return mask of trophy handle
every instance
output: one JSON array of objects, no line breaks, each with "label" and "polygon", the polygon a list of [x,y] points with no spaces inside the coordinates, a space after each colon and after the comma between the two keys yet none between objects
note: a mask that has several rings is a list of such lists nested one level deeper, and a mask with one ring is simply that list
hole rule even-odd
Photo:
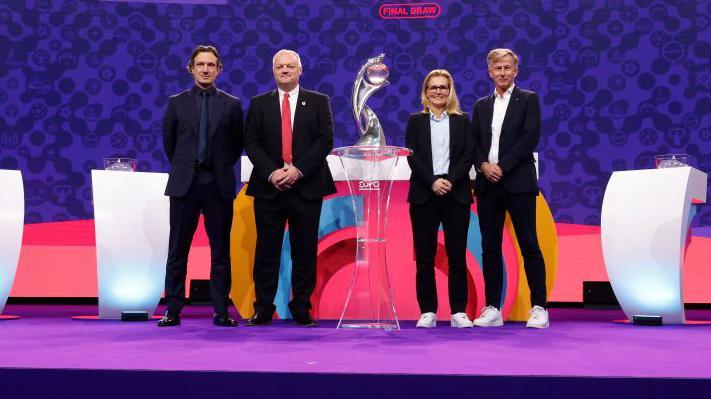
[{"label": "trophy handle", "polygon": [[384,54],[381,54],[376,57],[368,59],[367,63],[361,67],[354,82],[352,98],[352,106],[354,119],[359,130],[360,137],[356,145],[382,146],[386,145],[384,135],[379,120],[373,111],[365,105],[368,98],[377,90],[389,84],[387,80],[387,74],[383,81],[378,84],[373,84],[368,81],[366,76],[368,69],[374,65],[381,64],[384,58]]},{"label": "trophy handle", "polygon": [[374,112],[368,107],[364,105],[362,115],[366,122],[366,126],[356,144],[358,146],[386,146],[385,137],[380,123]]}]

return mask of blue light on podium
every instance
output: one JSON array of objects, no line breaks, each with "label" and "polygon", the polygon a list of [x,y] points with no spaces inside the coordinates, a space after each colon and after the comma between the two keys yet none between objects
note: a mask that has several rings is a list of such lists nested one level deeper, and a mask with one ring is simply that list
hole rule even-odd
[{"label": "blue light on podium", "polygon": [[127,305],[133,303],[138,305],[142,305],[146,303],[146,301],[151,302],[154,297],[153,288],[146,284],[144,280],[133,278],[126,278],[122,279],[118,279],[112,282],[113,285],[110,296],[111,300]]}]

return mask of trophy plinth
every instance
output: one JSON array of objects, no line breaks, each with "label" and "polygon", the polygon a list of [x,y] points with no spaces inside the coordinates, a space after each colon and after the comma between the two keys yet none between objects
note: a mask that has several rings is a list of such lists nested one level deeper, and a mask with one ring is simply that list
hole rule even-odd
[{"label": "trophy plinth", "polygon": [[[357,241],[355,267],[345,305],[337,328],[366,328],[399,329],[399,325],[388,275],[386,251],[386,237],[387,215],[392,183],[391,174],[401,156],[409,156],[412,151],[406,148],[393,146],[351,146],[334,149],[331,153],[338,156],[344,168],[356,215],[356,237]],[[362,210],[356,206],[356,196],[362,200]]]}]

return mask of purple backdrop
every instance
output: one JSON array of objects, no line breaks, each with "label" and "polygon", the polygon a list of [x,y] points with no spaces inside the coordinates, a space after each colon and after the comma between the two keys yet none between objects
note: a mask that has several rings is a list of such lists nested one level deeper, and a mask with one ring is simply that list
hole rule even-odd
[{"label": "purple backdrop", "polygon": [[[139,158],[139,171],[167,171],[161,144],[161,117],[168,96],[190,86],[191,80],[184,67],[191,50],[198,43],[215,44],[221,51],[226,64],[218,86],[244,99],[273,88],[270,59],[277,48],[292,48],[302,54],[304,66],[303,86],[330,94],[336,121],[336,145],[351,145],[357,137],[349,103],[352,80],[363,61],[384,50],[391,69],[391,85],[374,96],[369,105],[379,114],[390,144],[403,144],[406,115],[419,109],[420,80],[432,68],[445,68],[453,72],[464,110],[469,111],[476,99],[494,90],[485,69],[485,55],[492,47],[512,47],[522,58],[518,85],[540,92],[543,103],[543,138],[540,146],[541,186],[558,221],[598,225],[603,191],[612,170],[652,167],[655,153],[691,153],[694,165],[707,172],[711,171],[711,62],[710,1],[601,0],[597,1],[439,1],[441,15],[432,19],[381,20],[378,14],[379,1],[228,0],[226,5],[105,2],[90,0],[9,0],[0,4],[0,168],[21,169],[25,178],[28,223],[92,218],[89,170],[99,168],[103,157],[128,156]],[[711,207],[704,206],[695,224],[711,226]]]}]

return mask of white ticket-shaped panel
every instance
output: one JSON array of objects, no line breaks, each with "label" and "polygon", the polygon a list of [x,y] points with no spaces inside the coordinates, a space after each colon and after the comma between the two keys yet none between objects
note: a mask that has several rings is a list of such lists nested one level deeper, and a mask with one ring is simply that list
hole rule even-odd
[{"label": "white ticket-shaped panel", "polygon": [[163,195],[169,175],[162,173],[151,173],[92,170],[92,177],[96,240],[99,306],[99,319],[119,319],[122,311],[147,311],[150,315],[154,313],[164,288],[165,266],[168,249],[169,223],[169,197]]},{"label": "white ticket-shaped panel", "polygon": [[1,315],[7,300],[15,277],[21,248],[24,224],[24,192],[21,172],[16,170],[0,170],[0,197],[3,201],[0,205],[0,313]]},{"label": "white ticket-shaped panel", "polygon": [[662,316],[663,324],[677,324],[685,322],[682,286],[683,256],[690,222],[693,215],[692,203],[706,202],[707,177],[705,173],[690,167],[624,171],[613,172],[606,189],[601,214],[601,235],[603,255],[609,279],[617,299],[630,321],[636,315]]}]

